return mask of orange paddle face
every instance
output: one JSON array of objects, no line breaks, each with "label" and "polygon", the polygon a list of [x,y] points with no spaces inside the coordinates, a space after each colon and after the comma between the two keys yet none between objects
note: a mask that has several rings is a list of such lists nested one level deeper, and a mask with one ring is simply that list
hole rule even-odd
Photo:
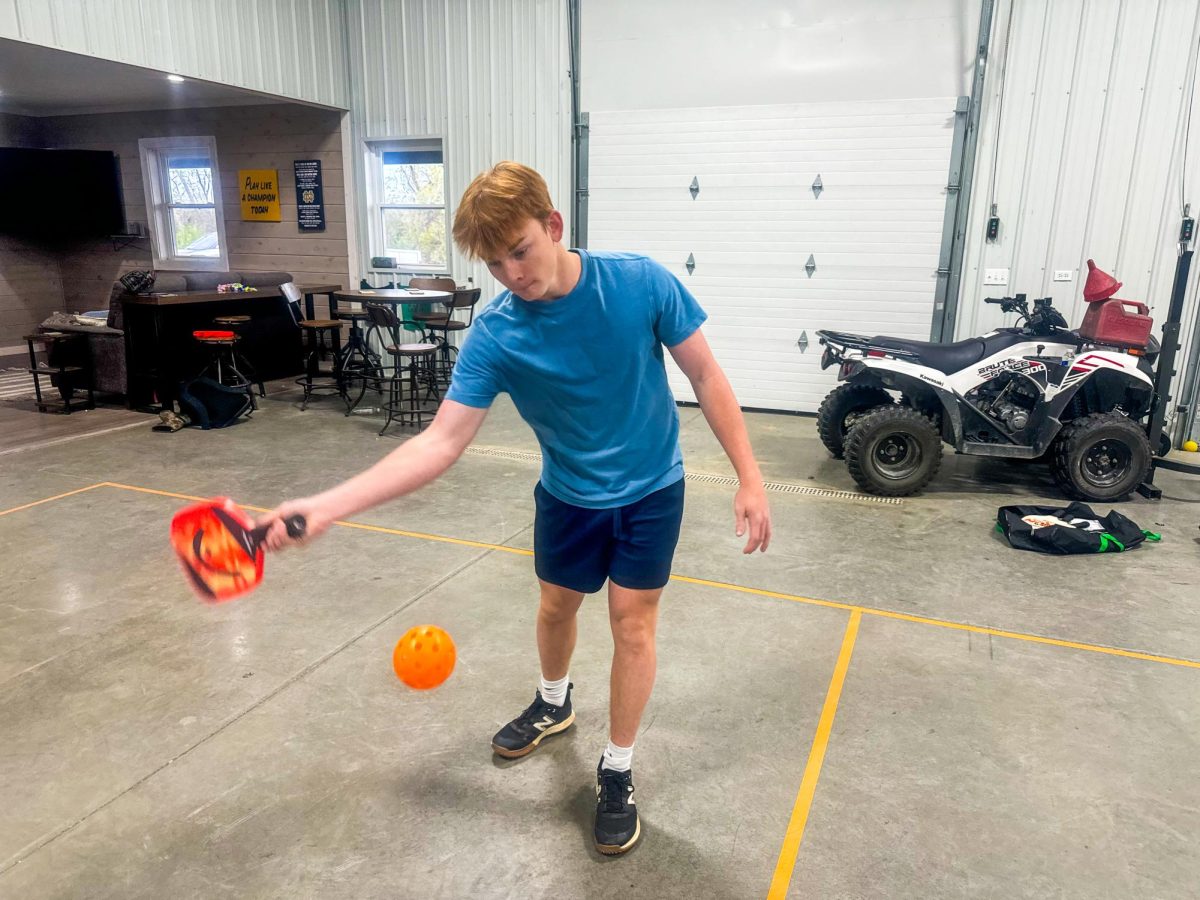
[{"label": "orange paddle face", "polygon": [[170,540],[193,589],[204,601],[216,603],[236,598],[254,589],[263,580],[264,554],[261,543],[265,529],[256,530],[248,516],[228,498],[215,498],[183,509],[173,517],[170,528]]}]

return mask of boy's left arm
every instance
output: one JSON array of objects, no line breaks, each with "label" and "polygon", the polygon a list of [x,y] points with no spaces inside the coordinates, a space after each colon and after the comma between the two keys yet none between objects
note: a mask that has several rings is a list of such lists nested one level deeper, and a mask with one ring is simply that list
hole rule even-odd
[{"label": "boy's left arm", "polygon": [[682,342],[668,348],[675,361],[690,381],[706,419],[734,467],[740,482],[740,487],[735,498],[735,531],[739,537],[748,531],[748,541],[743,551],[747,555],[757,549],[766,552],[771,536],[771,523],[769,506],[759,468],[753,454],[742,413],[727,378],[715,359],[705,338],[699,329]]}]

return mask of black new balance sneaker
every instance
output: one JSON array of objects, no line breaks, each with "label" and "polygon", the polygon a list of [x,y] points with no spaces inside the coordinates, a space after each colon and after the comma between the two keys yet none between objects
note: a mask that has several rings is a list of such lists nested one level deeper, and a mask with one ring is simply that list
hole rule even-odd
[{"label": "black new balance sneaker", "polygon": [[546,703],[538,690],[534,702],[519,716],[503,727],[492,739],[492,749],[499,755],[506,758],[520,758],[534,751],[544,737],[564,731],[572,725],[575,719],[571,701],[571,690],[574,684],[569,684],[564,704],[560,707]]},{"label": "black new balance sneaker", "polygon": [[634,791],[631,772],[616,772],[604,769],[602,756],[597,772],[597,804],[594,831],[595,846],[602,854],[613,855],[624,853],[634,846],[640,836],[640,822],[633,797]]}]

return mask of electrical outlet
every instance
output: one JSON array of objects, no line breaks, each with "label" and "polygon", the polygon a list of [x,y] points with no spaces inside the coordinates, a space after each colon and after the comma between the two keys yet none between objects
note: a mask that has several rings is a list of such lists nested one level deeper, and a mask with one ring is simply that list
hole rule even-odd
[{"label": "electrical outlet", "polygon": [[1007,285],[1009,278],[1009,269],[1005,268],[999,269],[985,269],[984,285]]},{"label": "electrical outlet", "polygon": [[1073,280],[1073,270],[1054,270],[1053,281],[1058,282],[1069,282]]}]

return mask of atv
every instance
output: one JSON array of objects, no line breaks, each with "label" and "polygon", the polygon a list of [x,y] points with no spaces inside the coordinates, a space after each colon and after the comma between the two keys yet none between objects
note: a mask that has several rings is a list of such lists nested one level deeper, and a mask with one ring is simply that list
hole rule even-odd
[{"label": "atv", "polygon": [[821,403],[817,423],[822,443],[836,459],[844,457],[851,476],[864,491],[890,496],[915,494],[934,477],[940,464],[943,440],[961,454],[1029,460],[1047,457],[1054,477],[1067,496],[1088,501],[1112,501],[1124,498],[1140,484],[1150,471],[1152,451],[1145,426],[1138,423],[1148,415],[1153,401],[1153,364],[1160,348],[1148,334],[1141,347],[1103,345],[1072,331],[1049,297],[1034,299],[1032,311],[1024,294],[985,300],[1019,316],[1016,327],[998,329],[983,336],[946,344],[819,330],[822,369],[837,365],[840,383]]}]

